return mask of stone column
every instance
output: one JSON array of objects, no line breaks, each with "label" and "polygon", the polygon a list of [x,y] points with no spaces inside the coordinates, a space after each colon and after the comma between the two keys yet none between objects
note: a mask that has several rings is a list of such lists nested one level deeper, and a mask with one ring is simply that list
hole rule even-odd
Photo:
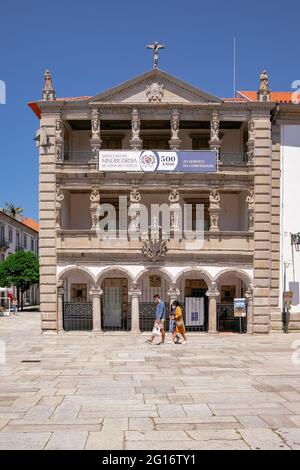
[{"label": "stone column", "polygon": [[[40,127],[47,133],[47,139],[39,147],[39,217],[40,223],[39,238],[40,282],[40,299],[41,325],[43,332],[57,331],[58,316],[57,313],[57,263],[56,230],[56,155],[55,136],[56,120],[60,120],[60,112],[51,112],[47,110],[47,106],[43,106],[40,122]],[[49,72],[45,72],[45,87],[43,93],[44,105],[49,100],[55,99],[55,93],[50,82],[51,78]]]},{"label": "stone column", "polygon": [[253,270],[254,281],[253,298],[253,333],[268,333],[270,329],[270,295],[272,271],[271,253],[272,237],[272,158],[271,125],[269,111],[265,111],[265,115],[259,116],[254,120],[255,124],[255,137],[254,188],[255,199],[254,216],[254,247]]},{"label": "stone column", "polygon": [[247,301],[247,333],[252,334],[253,332],[253,293],[252,286],[249,286],[245,293],[245,297]]},{"label": "stone column", "polygon": [[101,136],[100,119],[99,112],[97,108],[93,108],[91,112],[91,135],[90,144],[92,153],[92,157],[93,161],[97,162],[98,158],[99,151],[101,148],[102,143]]},{"label": "stone column", "polygon": [[210,288],[206,293],[209,299],[209,328],[208,332],[211,333],[216,333],[217,331],[217,297],[219,293],[214,282],[213,282]]},{"label": "stone column", "polygon": [[57,229],[61,229],[61,221],[62,209],[62,205],[64,198],[64,194],[62,190],[61,189],[57,189],[56,194],[56,227]]},{"label": "stone column", "polygon": [[59,280],[57,284],[57,331],[60,332],[64,330],[63,324],[63,320],[64,296],[64,292],[63,281]]},{"label": "stone column", "polygon": [[179,130],[180,116],[178,111],[177,110],[173,110],[170,123],[171,125],[171,138],[169,141],[169,145],[171,150],[177,150],[179,149],[181,144],[181,140],[179,138]]},{"label": "stone column", "polygon": [[140,331],[139,316],[139,298],[141,294],[141,291],[135,283],[134,283],[131,288],[130,288],[128,293],[131,298],[131,332],[134,333],[139,333]]},{"label": "stone column", "polygon": [[209,230],[212,232],[218,232],[219,230],[219,215],[221,211],[220,204],[220,195],[218,191],[214,189],[215,190],[211,190],[209,199],[210,199],[209,213],[210,215],[210,226]]},{"label": "stone column", "polygon": [[254,190],[250,189],[248,192],[246,199],[248,214],[248,231],[252,233],[253,233],[254,229]]},{"label": "stone column", "polygon": [[100,202],[100,192],[98,187],[93,187],[92,190],[90,198],[90,209],[91,213],[92,225],[91,229],[95,231],[99,220],[98,213],[98,209]]},{"label": "stone column", "polygon": [[273,123],[272,126],[272,196],[271,203],[272,207],[271,244],[271,284],[270,301],[271,323],[272,330],[280,330],[282,327],[282,321],[279,303],[280,289],[279,291],[280,283],[280,180],[281,174],[280,163],[280,125]]},{"label": "stone column", "polygon": [[130,146],[132,150],[138,150],[142,149],[143,142],[140,138],[140,120],[138,111],[135,109],[133,109],[132,114],[131,127],[132,125],[132,138],[130,141]]},{"label": "stone column", "polygon": [[92,298],[92,302],[93,320],[93,332],[100,332],[102,331],[101,326],[101,296],[104,292],[99,288],[94,288],[90,290],[90,294]]},{"label": "stone column", "polygon": [[169,299],[170,307],[174,301],[179,299],[180,293],[180,292],[176,285],[174,284],[172,284],[169,289],[167,293],[168,297],[169,295]]},{"label": "stone column", "polygon": [[220,164],[220,151],[221,143],[219,133],[219,129],[220,125],[219,116],[217,111],[213,111],[212,115],[211,116],[211,128],[210,126],[211,133],[211,137],[209,141],[209,145],[211,150],[215,150],[217,151],[218,159],[218,164]]}]

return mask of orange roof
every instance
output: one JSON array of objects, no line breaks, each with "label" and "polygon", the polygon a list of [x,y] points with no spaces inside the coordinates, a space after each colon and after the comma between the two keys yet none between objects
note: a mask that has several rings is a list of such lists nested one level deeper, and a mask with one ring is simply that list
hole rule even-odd
[{"label": "orange roof", "polygon": [[25,218],[20,222],[35,231],[38,232],[39,232],[39,223],[34,220],[30,218]]},{"label": "orange roof", "polygon": [[[281,92],[271,91],[270,96],[271,94],[270,99],[271,102],[292,103],[292,92]],[[258,101],[257,98],[257,92],[253,91],[238,91],[237,93],[240,97],[245,98],[250,101]]]}]

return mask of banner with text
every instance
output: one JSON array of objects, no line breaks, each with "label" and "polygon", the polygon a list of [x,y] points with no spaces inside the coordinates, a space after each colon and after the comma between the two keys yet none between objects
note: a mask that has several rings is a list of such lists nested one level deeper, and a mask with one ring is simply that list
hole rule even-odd
[{"label": "banner with text", "polygon": [[146,150],[140,151],[114,150],[99,150],[99,163],[98,170],[106,172],[171,172],[194,173],[199,173],[216,172],[217,166],[217,151],[213,150],[193,151],[154,151]]}]

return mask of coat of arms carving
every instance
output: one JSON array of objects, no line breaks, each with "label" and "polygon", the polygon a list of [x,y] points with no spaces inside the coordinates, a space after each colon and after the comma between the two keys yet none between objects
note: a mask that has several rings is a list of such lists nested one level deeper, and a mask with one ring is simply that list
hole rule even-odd
[{"label": "coat of arms carving", "polygon": [[159,85],[158,83],[153,83],[150,85],[146,85],[146,95],[148,99],[149,102],[161,102],[161,100],[164,94],[163,85]]}]

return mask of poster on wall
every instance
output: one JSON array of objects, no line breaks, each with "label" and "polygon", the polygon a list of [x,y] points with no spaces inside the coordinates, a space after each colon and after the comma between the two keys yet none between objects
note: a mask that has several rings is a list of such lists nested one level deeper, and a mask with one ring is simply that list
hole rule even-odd
[{"label": "poster on wall", "polygon": [[186,297],[185,300],[185,322],[186,326],[204,326],[204,298],[202,297]]},{"label": "poster on wall", "polygon": [[244,298],[235,298],[234,301],[234,317],[240,318],[245,317],[246,317],[246,299]]}]

